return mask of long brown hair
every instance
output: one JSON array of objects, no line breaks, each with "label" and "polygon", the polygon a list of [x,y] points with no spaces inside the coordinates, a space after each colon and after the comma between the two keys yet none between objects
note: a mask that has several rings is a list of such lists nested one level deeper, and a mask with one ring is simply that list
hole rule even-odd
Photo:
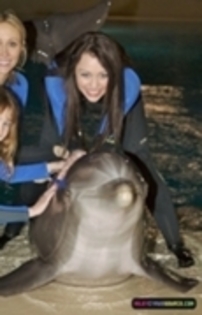
[{"label": "long brown hair", "polygon": [[19,108],[14,98],[10,92],[4,87],[0,86],[0,115],[6,110],[8,109],[10,111],[12,124],[11,125],[10,130],[6,138],[1,142],[0,143],[0,160],[2,160],[12,171],[14,161],[14,157],[16,152],[17,146],[18,134],[17,129],[18,131],[19,110]]},{"label": "long brown hair", "polygon": [[89,53],[96,57],[108,73],[109,81],[106,94],[103,100],[103,115],[107,113],[108,120],[108,124],[101,138],[100,144],[105,140],[108,135],[113,135],[117,144],[120,138],[123,119],[123,101],[124,97],[123,78],[123,68],[125,64],[130,62],[123,48],[118,43],[108,36],[100,32],[87,32],[79,37],[67,47],[66,51],[57,59],[62,75],[65,79],[65,83],[68,97],[66,127],[67,144],[72,136],[78,132],[78,128],[80,113],[80,97],[75,78],[75,69],[83,53]]}]

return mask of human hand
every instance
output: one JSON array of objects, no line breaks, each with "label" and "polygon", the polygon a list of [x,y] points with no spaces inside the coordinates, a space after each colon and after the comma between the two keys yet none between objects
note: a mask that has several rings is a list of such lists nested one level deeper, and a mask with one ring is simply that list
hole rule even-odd
[{"label": "human hand", "polygon": [[51,180],[51,178],[46,178],[42,179],[34,180],[34,183],[41,184],[46,182],[50,182]]},{"label": "human hand", "polygon": [[55,145],[53,148],[53,154],[54,152],[55,156],[60,157],[63,159],[67,159],[70,154],[71,153],[67,150],[66,149],[65,147],[59,145]]},{"label": "human hand", "polygon": [[52,174],[57,173],[64,167],[66,162],[65,160],[63,160],[59,161],[51,162],[47,163],[47,169],[49,174]]},{"label": "human hand", "polygon": [[57,186],[56,184],[52,184],[41,196],[34,205],[28,208],[29,217],[31,218],[42,214],[47,208],[48,205],[52,198],[55,194],[57,190]]},{"label": "human hand", "polygon": [[64,178],[67,172],[72,165],[80,158],[84,155],[86,154],[86,152],[82,150],[75,150],[71,152],[71,153],[65,161],[65,164],[61,171],[59,173],[57,177],[58,180],[59,178],[59,180]]}]

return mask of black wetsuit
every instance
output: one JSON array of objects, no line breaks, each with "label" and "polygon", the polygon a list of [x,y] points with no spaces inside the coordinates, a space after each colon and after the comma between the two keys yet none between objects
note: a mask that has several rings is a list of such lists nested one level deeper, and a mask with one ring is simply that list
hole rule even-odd
[{"label": "black wetsuit", "polygon": [[123,136],[123,148],[126,153],[129,154],[141,171],[149,185],[149,189],[147,201],[148,208],[152,213],[169,247],[175,244],[179,244],[181,242],[177,215],[173,205],[169,191],[166,184],[154,165],[149,149],[147,127],[142,99],[140,98],[137,104],[128,114],[125,120],[125,124]]}]

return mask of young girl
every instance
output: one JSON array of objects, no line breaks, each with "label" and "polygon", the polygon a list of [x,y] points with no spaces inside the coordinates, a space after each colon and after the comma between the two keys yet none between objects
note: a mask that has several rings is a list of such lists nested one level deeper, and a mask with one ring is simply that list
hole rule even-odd
[{"label": "young girl", "polygon": [[9,176],[13,172],[14,164],[14,157],[16,152],[17,146],[17,135],[18,125],[19,113],[19,109],[14,99],[10,93],[5,89],[7,88],[0,87],[0,158],[1,172],[5,172],[4,176]]},{"label": "young girl", "polygon": [[[41,173],[37,171],[41,169],[41,164],[39,163],[32,164],[32,166],[30,169],[30,165],[26,165],[14,166],[15,155],[17,150],[18,138],[18,125],[20,110],[20,108],[15,98],[7,88],[0,86],[0,179],[10,183],[27,182],[30,180],[34,180],[41,179]],[[64,163],[62,160],[61,163],[57,162],[51,162],[46,164],[47,171],[44,179],[48,179],[50,174],[56,173],[63,167]]]},{"label": "young girl", "polygon": [[[19,112],[19,108],[17,103],[15,99],[7,89],[3,87],[0,87],[0,172],[1,178],[3,177],[9,182],[12,178],[14,174],[18,174],[25,172],[25,166],[14,166],[14,160],[18,142],[18,130]],[[57,189],[57,184],[53,183],[49,189],[44,193],[32,207],[20,206],[21,207],[7,206],[0,206],[0,223],[22,221],[27,221],[29,217],[33,217],[38,215],[42,213],[46,208],[50,200],[56,191]],[[67,162],[65,169],[58,176],[58,180],[62,179],[64,171],[72,164]],[[24,180],[29,180],[29,177],[32,176],[28,169],[24,177]],[[72,162],[76,161],[75,160],[75,156],[72,156]],[[77,154],[76,158],[79,156]],[[68,160],[71,162],[71,159]]]},{"label": "young girl", "polygon": [[[19,108],[14,98],[8,90],[4,87],[0,87],[0,168],[1,178],[3,177],[9,181],[9,180],[14,172],[14,159],[17,147],[18,140],[18,130],[19,112]],[[27,218],[28,216],[31,217],[38,215],[44,210],[50,199],[53,195],[56,190],[56,186],[53,185],[46,193],[41,200],[32,207],[28,208],[24,207],[19,212],[19,209],[15,209],[15,214],[13,217],[14,222],[17,216],[21,220]],[[7,209],[1,210],[0,206],[0,222],[11,220],[12,221],[12,217],[11,212]]]}]

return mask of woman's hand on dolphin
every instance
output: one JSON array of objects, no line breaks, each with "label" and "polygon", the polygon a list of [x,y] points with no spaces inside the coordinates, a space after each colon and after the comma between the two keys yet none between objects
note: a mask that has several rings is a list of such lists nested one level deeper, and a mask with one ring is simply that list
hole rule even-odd
[{"label": "woman's hand on dolphin", "polygon": [[84,155],[86,154],[86,152],[82,150],[75,150],[73,151],[72,151],[70,155],[69,155],[65,161],[64,167],[62,169],[59,173],[57,177],[58,180],[63,179],[65,176],[67,172],[74,163],[80,158]]},{"label": "woman's hand on dolphin", "polygon": [[58,157],[59,157],[63,159],[67,159],[69,157],[70,153],[64,146],[56,145],[53,147],[53,152],[57,158]]},{"label": "woman's hand on dolphin", "polygon": [[[59,173],[59,179],[60,179],[60,176],[64,177],[69,168],[81,157],[86,154],[86,152],[82,150],[75,150],[70,153],[71,152],[67,151],[65,152],[63,158],[64,156],[66,157],[59,161],[56,161],[47,163],[47,170],[49,174],[55,174]],[[47,181],[47,179],[37,180],[34,182],[43,182]],[[62,172],[60,173],[58,172]]]},{"label": "woman's hand on dolphin", "polygon": [[57,190],[57,186],[56,184],[52,184],[41,196],[36,203],[32,206],[28,208],[29,217],[31,218],[39,215],[43,213],[46,209],[50,201],[55,194]]},{"label": "woman's hand on dolphin", "polygon": [[51,174],[52,174],[60,172],[61,170],[65,170],[67,171],[70,166],[78,159],[83,155],[87,153],[86,152],[81,150],[77,150],[73,151],[70,153],[68,150],[64,151],[63,152],[63,148],[59,146],[55,146],[55,154],[57,150],[57,156],[63,158],[59,161],[56,161],[47,163],[47,169],[50,175]]}]

